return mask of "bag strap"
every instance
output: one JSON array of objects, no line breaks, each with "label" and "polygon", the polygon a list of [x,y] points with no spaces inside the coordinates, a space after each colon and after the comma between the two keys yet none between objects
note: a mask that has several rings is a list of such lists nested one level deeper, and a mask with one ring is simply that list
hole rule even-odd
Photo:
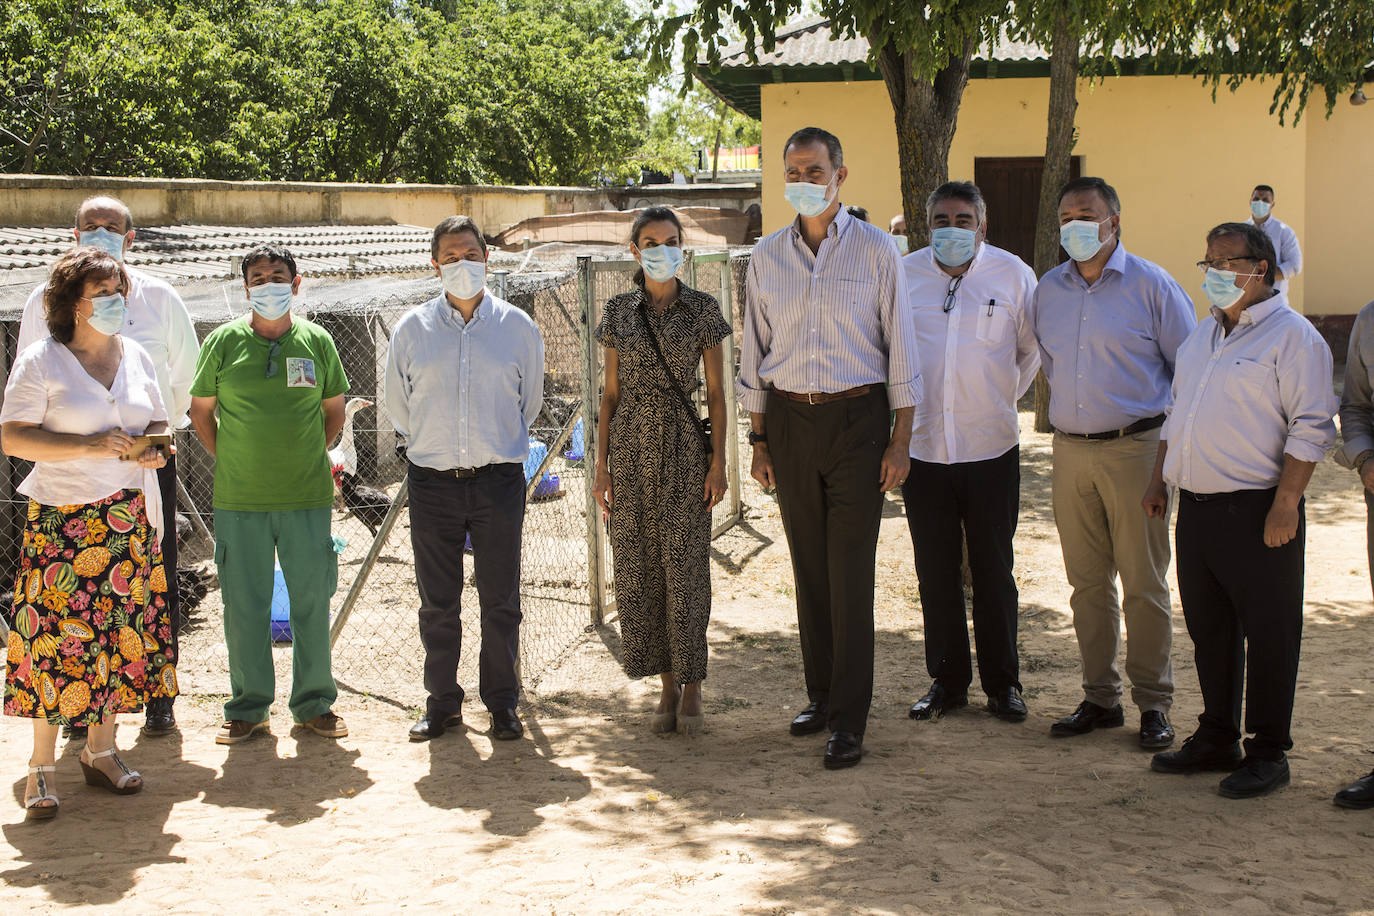
[{"label": "bag strap", "polygon": [[681,388],[676,382],[662,351],[659,344],[647,311],[646,298],[642,294],[639,305],[640,314],[646,328],[651,345],[667,378],[669,384],[687,413],[692,419],[705,452],[710,452],[706,434],[697,410],[693,407]]}]

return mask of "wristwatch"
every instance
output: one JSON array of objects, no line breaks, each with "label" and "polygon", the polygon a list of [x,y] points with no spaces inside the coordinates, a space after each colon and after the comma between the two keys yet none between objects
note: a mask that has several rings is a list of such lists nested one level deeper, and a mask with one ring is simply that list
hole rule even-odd
[{"label": "wristwatch", "polygon": [[767,436],[763,433],[758,433],[752,430],[750,430],[747,435],[747,440],[750,446],[761,443],[767,443]]}]

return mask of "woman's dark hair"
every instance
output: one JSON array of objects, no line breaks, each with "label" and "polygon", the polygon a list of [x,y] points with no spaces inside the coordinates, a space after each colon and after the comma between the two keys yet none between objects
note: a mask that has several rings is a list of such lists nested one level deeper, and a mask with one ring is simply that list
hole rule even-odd
[{"label": "woman's dark hair", "polygon": [[128,294],[128,277],[119,261],[104,251],[90,247],[77,247],[64,254],[52,267],[43,296],[46,320],[51,336],[60,343],[69,344],[74,337],[77,302],[84,296],[86,282],[92,280],[102,280],[118,276],[121,293]]},{"label": "woman's dark hair", "polygon": [[1248,223],[1229,222],[1218,225],[1207,234],[1206,240],[1208,244],[1221,237],[1235,237],[1241,239],[1246,245],[1248,257],[1267,262],[1266,270],[1262,278],[1265,285],[1272,287],[1276,279],[1276,252],[1270,239],[1260,228]]},{"label": "woman's dark hair", "polygon": [[[683,232],[683,228],[679,218],[672,208],[664,206],[651,206],[641,210],[636,216],[632,224],[630,234],[630,242],[638,247],[640,234],[647,225],[659,222],[670,222],[676,227],[680,242]],[[644,273],[641,267],[635,271],[633,278],[636,285],[644,286]]]}]

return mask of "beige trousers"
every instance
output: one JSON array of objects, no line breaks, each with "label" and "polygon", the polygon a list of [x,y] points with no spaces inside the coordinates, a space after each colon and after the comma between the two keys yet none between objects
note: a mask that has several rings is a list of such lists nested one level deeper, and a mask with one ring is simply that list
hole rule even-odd
[{"label": "beige trousers", "polygon": [[[1121,702],[1122,680],[1117,663],[1123,612],[1127,629],[1126,672],[1132,687],[1132,700],[1141,711],[1167,711],[1172,703],[1173,681],[1170,655],[1172,640],[1171,601],[1166,576],[1170,556],[1168,511],[1163,519],[1146,519],[1141,503],[1156,461],[1160,431],[1156,429],[1110,441],[1086,441],[1056,433],[1053,442],[1053,508],[1072,594],[1070,602],[1082,659],[1084,699],[1108,708]],[[1125,600],[1119,600],[1116,581],[1119,574]]]}]

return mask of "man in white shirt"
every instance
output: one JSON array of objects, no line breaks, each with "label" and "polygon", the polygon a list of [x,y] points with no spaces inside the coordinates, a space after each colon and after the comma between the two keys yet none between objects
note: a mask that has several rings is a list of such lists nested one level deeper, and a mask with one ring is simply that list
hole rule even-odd
[{"label": "man in white shirt", "polygon": [[918,405],[910,446],[911,472],[903,487],[923,611],[927,670],[934,680],[929,692],[910,709],[911,718],[930,719],[967,704],[967,690],[972,678],[962,577],[962,535],[966,535],[973,582],[973,619],[980,679],[992,714],[1012,722],[1026,719],[1016,650],[1018,593],[1013,574],[1013,540],[1019,508],[1019,434],[1016,403],[1032,381],[1041,360],[1028,311],[1036,284],[1035,273],[1015,255],[986,243],[986,206],[978,188],[970,182],[948,182],[931,193],[926,206],[932,244],[903,258],[908,308],[914,324],[926,398]]},{"label": "man in white shirt", "polygon": [[[120,334],[139,343],[151,358],[171,427],[185,427],[190,400],[189,393],[200,346],[187,308],[172,286],[125,264],[129,287],[126,298],[127,314]],[[78,245],[99,248],[122,262],[135,237],[132,213],[124,203],[112,197],[100,196],[86,199],[77,210],[73,235]],[[175,515],[176,511],[176,456],[169,455],[166,465],[157,471],[163,511],[161,523],[163,555],[168,574],[168,599],[175,642],[180,623]],[[35,289],[27,301],[21,322],[16,353],[49,336],[42,303],[46,282]],[[144,734],[155,736],[168,734],[176,729],[172,698],[149,701]],[[78,738],[84,729],[71,729]]]},{"label": "man in white shirt", "polygon": [[1260,228],[1270,240],[1277,256],[1274,289],[1279,292],[1286,292],[1291,278],[1297,275],[1302,269],[1302,253],[1295,233],[1292,228],[1272,215],[1275,200],[1273,188],[1262,183],[1253,189],[1250,204],[1252,218],[1247,222]]}]

